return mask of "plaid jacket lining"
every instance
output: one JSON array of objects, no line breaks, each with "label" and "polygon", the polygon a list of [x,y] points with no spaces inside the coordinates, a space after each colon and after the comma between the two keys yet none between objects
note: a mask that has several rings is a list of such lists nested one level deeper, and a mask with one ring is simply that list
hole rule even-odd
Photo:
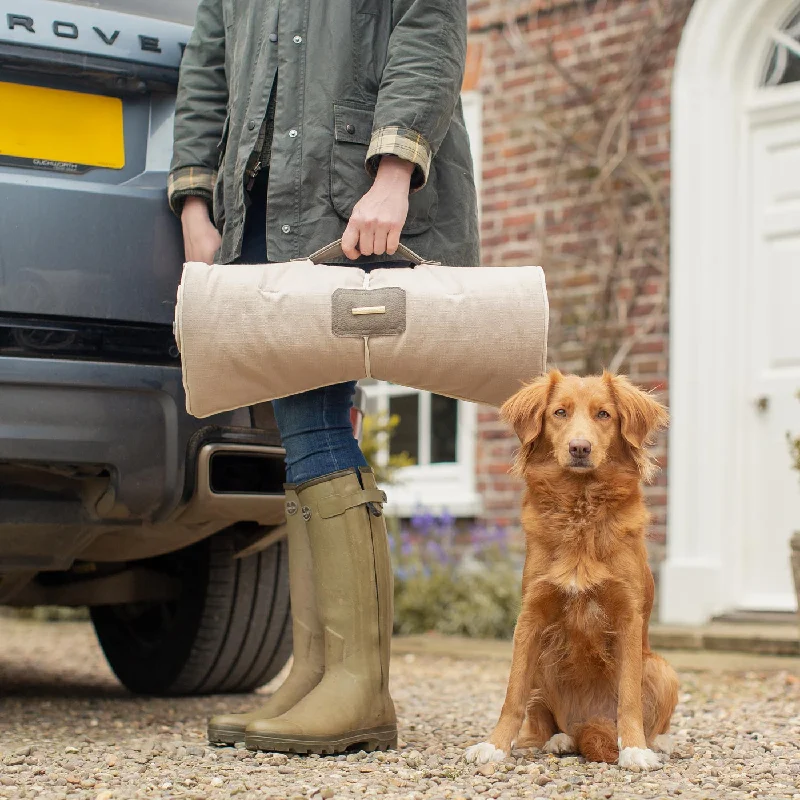
[{"label": "plaid jacket lining", "polygon": [[412,177],[411,190],[416,191],[422,188],[427,182],[432,158],[431,148],[423,136],[412,129],[393,126],[389,126],[373,131],[367,155],[367,168],[370,174],[375,178],[381,155],[394,155],[417,165]]},{"label": "plaid jacket lining", "polygon": [[200,166],[191,166],[177,169],[170,174],[168,180],[168,197],[170,206],[175,214],[180,215],[183,204],[183,199],[188,196],[199,196],[212,203],[213,191],[217,175],[216,171]]}]

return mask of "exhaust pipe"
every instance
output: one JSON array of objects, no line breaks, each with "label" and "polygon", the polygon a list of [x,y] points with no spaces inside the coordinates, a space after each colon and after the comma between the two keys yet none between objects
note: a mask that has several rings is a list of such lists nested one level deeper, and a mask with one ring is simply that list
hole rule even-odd
[{"label": "exhaust pipe", "polygon": [[258,495],[266,495],[283,494],[283,485],[285,478],[285,471],[282,457],[277,459],[273,454],[259,451],[245,452],[239,449],[224,450],[216,449],[210,453],[208,469],[210,490],[213,494]]},{"label": "exhaust pipe", "polygon": [[202,447],[198,455],[195,492],[179,518],[181,522],[207,522],[211,520],[225,520],[231,522],[253,522],[263,525],[278,525],[284,522],[284,452],[281,448],[257,445],[209,444]]}]

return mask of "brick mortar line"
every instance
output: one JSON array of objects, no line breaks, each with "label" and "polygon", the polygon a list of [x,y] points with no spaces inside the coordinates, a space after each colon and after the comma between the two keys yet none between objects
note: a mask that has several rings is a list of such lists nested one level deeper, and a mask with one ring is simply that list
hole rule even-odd
[{"label": "brick mortar line", "polygon": [[[513,19],[517,25],[525,24],[538,18],[551,16],[557,13],[584,9],[587,5],[595,7],[599,0],[555,0],[546,6],[542,6],[528,11],[515,13]],[[470,15],[481,18],[486,17],[491,20],[480,25],[469,23],[469,35],[479,35],[496,31],[501,31],[506,27],[508,20],[500,9],[483,12],[470,12]],[[625,0],[615,0],[616,6],[621,6],[625,4]],[[634,0],[639,4],[643,3],[647,0]]]}]

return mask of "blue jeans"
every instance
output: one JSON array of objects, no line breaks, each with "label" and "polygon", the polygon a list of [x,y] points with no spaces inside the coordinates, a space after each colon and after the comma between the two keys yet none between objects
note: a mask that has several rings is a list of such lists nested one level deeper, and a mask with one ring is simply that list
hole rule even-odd
[{"label": "blue jeans", "polygon": [[[339,470],[368,465],[354,436],[350,419],[356,381],[324,387],[274,401],[272,405],[286,455],[287,482],[297,484],[324,476]],[[249,264],[266,264],[266,176],[260,177],[251,193],[251,204],[247,211],[241,256],[236,263]],[[393,263],[379,266],[398,266],[404,262]],[[374,265],[358,265],[366,269]]]}]

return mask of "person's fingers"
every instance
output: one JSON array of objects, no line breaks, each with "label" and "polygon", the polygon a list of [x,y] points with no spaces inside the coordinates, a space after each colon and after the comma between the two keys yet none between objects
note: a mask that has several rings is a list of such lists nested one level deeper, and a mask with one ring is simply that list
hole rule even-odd
[{"label": "person's fingers", "polygon": [[400,242],[401,226],[392,226],[388,232],[385,252],[390,255],[395,254]]},{"label": "person's fingers", "polygon": [[358,247],[359,245],[359,230],[357,225],[352,216],[342,238],[342,250],[344,254],[348,259],[353,260],[357,259],[360,254]]},{"label": "person's fingers", "polygon": [[373,245],[373,254],[378,255],[382,255],[387,252],[387,238],[391,227],[387,225],[380,225],[376,227]]},{"label": "person's fingers", "polygon": [[375,252],[374,248],[375,244],[375,230],[373,226],[367,225],[361,225],[360,230],[358,249],[363,256],[370,256]]}]

